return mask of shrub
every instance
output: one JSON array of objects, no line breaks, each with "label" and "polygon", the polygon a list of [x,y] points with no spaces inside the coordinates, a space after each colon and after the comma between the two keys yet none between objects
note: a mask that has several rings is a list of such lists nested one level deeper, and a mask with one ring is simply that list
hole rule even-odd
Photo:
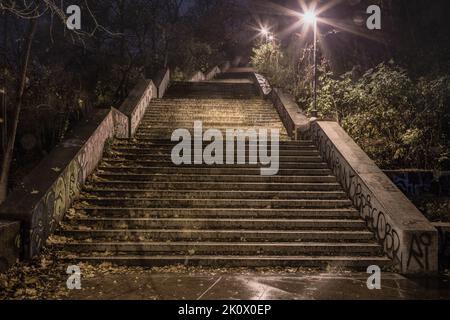
[{"label": "shrub", "polygon": [[[317,105],[320,117],[338,121],[354,140],[384,169],[407,168],[436,169],[450,169],[449,117],[450,113],[450,77],[412,79],[405,70],[395,65],[393,61],[381,64],[359,76],[357,68],[340,76],[334,76],[325,60],[319,65],[319,87]],[[252,61],[257,70],[266,75],[273,85],[284,88],[294,95],[300,106],[307,111],[312,110],[311,75],[311,67],[304,63],[309,57],[301,58],[298,64],[301,68],[291,68],[278,47],[268,44],[255,49]]]}]

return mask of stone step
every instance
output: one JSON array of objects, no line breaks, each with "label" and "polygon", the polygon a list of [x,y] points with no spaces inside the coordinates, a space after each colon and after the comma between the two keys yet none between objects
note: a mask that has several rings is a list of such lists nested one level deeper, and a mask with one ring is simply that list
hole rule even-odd
[{"label": "stone step", "polygon": [[235,256],[244,255],[321,255],[327,256],[336,255],[344,255],[379,256],[382,251],[381,246],[374,243],[328,243],[306,242],[289,243],[267,242],[252,242],[248,243],[242,242],[173,242],[169,243],[165,242],[69,242],[62,245],[55,245],[55,249],[64,249],[76,253],[94,253],[107,252],[115,255],[124,254],[141,255],[139,256],[160,254],[167,255],[179,255],[183,254],[187,256],[198,255],[231,255]]},{"label": "stone step", "polygon": [[146,208],[124,208],[108,206],[93,206],[80,209],[76,209],[81,213],[90,217],[140,218],[235,218],[263,218],[294,219],[358,219],[360,216],[356,210],[351,208],[347,209],[264,209],[218,208],[158,208],[154,209]]},{"label": "stone step", "polygon": [[242,107],[242,110],[245,110],[244,107],[249,105],[260,106],[271,106],[270,102],[269,102],[258,97],[254,97],[254,99],[250,100],[244,100],[236,99],[232,100],[228,99],[225,99],[221,101],[218,99],[200,99],[202,100],[177,97],[179,98],[170,98],[156,99],[152,99],[151,105],[161,105],[159,106],[176,105],[186,106],[193,105],[209,105],[213,107],[218,106],[238,106]]},{"label": "stone step", "polygon": [[196,106],[215,108],[214,110],[220,111],[223,108],[231,108],[235,107],[239,108],[244,111],[246,107],[264,108],[267,109],[273,106],[268,101],[262,100],[257,97],[253,97],[253,99],[223,99],[221,100],[216,98],[214,99],[195,99],[178,97],[174,97],[170,98],[168,97],[163,99],[157,100],[153,99],[150,103],[150,107],[156,106],[157,107],[174,107],[179,106],[188,108],[191,107],[198,107]]},{"label": "stone step", "polygon": [[[195,121],[201,121],[203,126],[206,128],[230,128],[241,127],[264,126],[272,126],[270,125],[279,126],[281,123],[277,114],[268,114],[257,117],[253,117],[249,115],[243,115],[238,118],[231,115],[229,117],[216,115],[207,113],[197,112],[191,109],[191,113],[182,114],[182,112],[165,113],[158,116],[150,117],[144,117],[141,126],[144,127],[160,127],[164,125],[168,127],[173,127],[192,128]],[[233,114],[231,110],[229,114]]]},{"label": "stone step", "polygon": [[[115,152],[130,154],[155,155],[166,155],[170,156],[173,148],[162,149],[148,148],[143,147],[117,146],[112,146],[111,150]],[[279,156],[311,156],[320,157],[318,150],[312,149],[300,149],[295,150],[289,149],[279,149]],[[248,154],[251,150],[251,152],[255,152],[259,155],[259,148],[254,145],[248,148],[237,148],[237,146],[234,146],[234,154]],[[204,148],[197,148],[192,142],[189,149],[193,155],[196,152],[200,152],[203,154]],[[269,152],[272,150],[272,146],[270,140],[267,144],[267,149]],[[227,151],[226,142],[222,144],[224,153]],[[206,147],[209,144],[205,144]]]},{"label": "stone step", "polygon": [[195,84],[172,85],[168,90],[166,94],[166,98],[178,97],[189,98],[204,97],[208,99],[212,99],[214,97],[225,99],[228,97],[235,99],[242,99],[242,97],[255,98],[257,93],[256,90],[252,84],[235,84],[231,83],[213,84],[207,84],[193,83]]},{"label": "stone step", "polygon": [[159,105],[149,104],[149,112],[144,115],[144,119],[148,119],[161,117],[161,114],[172,114],[179,119],[185,119],[180,115],[186,115],[188,119],[197,114],[191,112],[194,111],[199,114],[209,115],[213,120],[215,115],[220,119],[226,119],[228,114],[232,120],[244,117],[259,118],[267,116],[280,122],[277,111],[272,105],[255,105],[248,102],[244,104],[234,104],[228,99],[228,103],[205,104],[204,102],[193,103],[184,105],[174,104]]},{"label": "stone step", "polygon": [[[261,169],[249,168],[235,168],[231,165],[227,168],[192,167],[188,168],[182,166],[176,167],[129,167],[121,166],[117,167],[107,166],[100,166],[98,172],[105,173],[139,174],[170,174],[174,175],[187,174],[210,175],[235,175],[239,176],[244,174],[249,175],[261,175]],[[315,176],[327,176],[331,174],[330,169],[279,169],[277,176],[284,176],[299,175],[306,176],[310,175]]]},{"label": "stone step", "polygon": [[223,83],[215,82],[217,83],[203,82],[188,82],[184,83],[171,83],[165,96],[169,98],[172,96],[179,96],[184,98],[188,97],[193,93],[197,93],[207,95],[214,93],[221,94],[221,95],[228,94],[235,96],[238,96],[238,94],[254,94],[256,97],[256,89],[254,85],[250,83]]},{"label": "stone step", "polygon": [[223,100],[228,99],[232,100],[239,99],[244,100],[248,100],[253,101],[257,96],[253,93],[248,93],[230,92],[226,93],[220,92],[212,92],[208,93],[200,92],[194,92],[188,93],[180,91],[176,92],[167,93],[166,96],[168,98],[178,98],[181,96],[192,99],[199,99],[199,100],[203,99],[210,100],[214,99]]},{"label": "stone step", "polygon": [[[160,119],[163,121],[176,120],[184,122],[191,121],[196,117],[203,117],[207,120],[214,122],[215,121],[231,121],[254,120],[269,120],[277,122],[281,122],[281,121],[277,112],[272,106],[258,107],[252,107],[248,105],[232,107],[215,105],[215,106],[196,105],[179,107],[181,106],[168,106],[156,107],[151,105],[148,107],[150,111],[143,116],[143,120],[152,121],[156,119]],[[169,116],[172,118],[167,118],[164,116]]]},{"label": "stone step", "polygon": [[166,121],[170,119],[165,118],[165,116],[170,115],[175,119],[182,121],[188,121],[198,116],[204,116],[213,121],[216,120],[227,120],[258,119],[266,118],[281,122],[277,110],[270,105],[264,106],[253,106],[249,104],[230,106],[231,103],[227,105],[222,105],[215,103],[217,104],[213,106],[201,104],[196,104],[184,106],[175,105],[159,106],[149,105],[148,108],[149,112],[144,115],[143,119],[153,119],[160,118]]},{"label": "stone step", "polygon": [[185,110],[177,108],[170,108],[172,109],[160,110],[152,110],[152,114],[145,115],[143,118],[144,123],[148,122],[152,123],[158,120],[164,121],[161,123],[167,123],[170,125],[172,121],[175,121],[183,123],[187,123],[187,125],[192,127],[195,121],[203,120],[206,123],[215,123],[230,122],[234,126],[237,122],[246,121],[250,122],[265,121],[272,123],[281,123],[280,119],[275,110],[247,110],[244,112],[231,109],[227,109],[226,111],[218,112],[214,110],[209,110],[205,108],[190,108]]},{"label": "stone step", "polygon": [[[116,152],[111,152],[107,155],[110,157],[112,156],[127,160],[151,160],[164,162],[168,162],[172,161],[171,155],[161,155],[153,153],[141,154],[137,152],[122,152],[114,151]],[[318,155],[314,156],[289,156],[281,155],[278,157],[279,163],[286,162],[306,162],[310,163],[315,162],[323,163],[322,157]],[[245,159],[246,163],[248,163],[249,155],[247,151]],[[237,155],[234,156],[235,163],[237,163]],[[222,158],[226,159],[226,154],[224,154]],[[192,153],[191,158],[195,157]]]},{"label": "stone step", "polygon": [[[281,124],[276,124],[257,122],[252,123],[246,123],[236,124],[233,126],[228,126],[224,123],[216,125],[204,125],[202,128],[202,132],[204,135],[207,130],[217,130],[221,133],[225,140],[228,131],[232,133],[230,134],[234,134],[240,130],[244,134],[251,130],[257,134],[263,134],[265,129],[268,133],[268,139],[270,139],[271,133],[277,131],[279,135],[286,135],[285,127]],[[185,124],[181,124],[174,122],[164,128],[159,128],[154,125],[150,124],[146,125],[141,125],[137,131],[137,133],[150,135],[161,134],[167,135],[168,133],[167,139],[171,139],[172,135],[176,130],[180,129],[187,130],[191,136],[195,136],[194,135],[193,123]]]},{"label": "stone step", "polygon": [[91,198],[81,197],[80,200],[88,205],[101,206],[109,206],[152,208],[188,208],[192,207],[203,208],[217,208],[221,207],[238,208],[246,209],[251,208],[264,208],[268,209],[275,208],[347,208],[352,205],[351,201],[347,199],[303,199],[289,200],[267,199],[247,199],[243,198],[239,199],[209,199],[205,198],[199,199],[154,198],[137,198],[103,197]]},{"label": "stone step", "polygon": [[[162,112],[171,112],[180,110],[189,114],[189,111],[195,110],[205,112],[216,112],[221,117],[225,117],[225,111],[231,115],[229,116],[239,117],[246,115],[257,117],[264,114],[270,114],[277,115],[277,111],[271,104],[258,104],[253,101],[245,100],[243,102],[238,100],[234,101],[227,99],[222,102],[216,99],[209,101],[204,99],[200,100],[188,100],[188,102],[176,102],[178,101],[169,102],[164,104],[151,102],[149,106],[149,112],[144,115],[146,117],[158,117],[160,114],[154,111]],[[227,112],[229,111],[234,111],[231,113]],[[280,118],[274,117],[278,119]]]},{"label": "stone step", "polygon": [[236,229],[240,228],[250,230],[265,230],[269,229],[274,230],[365,230],[365,222],[361,219],[348,220],[324,219],[234,219],[217,218],[215,219],[170,218],[78,218],[66,221],[66,226],[76,230],[79,227],[89,227],[94,230],[105,229],[127,229],[131,230],[136,229],[140,230],[147,229],[163,229],[167,230],[174,229],[192,229],[197,230],[204,229],[213,230],[217,229],[221,230]]},{"label": "stone step", "polygon": [[[180,167],[179,165],[175,165],[172,161],[146,160],[129,160],[117,158],[117,159],[109,157],[103,159],[102,166],[107,167],[146,167],[155,168],[153,167],[162,168],[171,168]],[[328,165],[323,162],[310,162],[312,163],[304,162],[299,163],[297,162],[279,162],[279,169],[328,169]],[[236,164],[232,165],[222,164],[223,165],[216,164],[212,165],[202,164],[190,164],[192,165],[183,164],[182,167],[185,168],[214,168],[218,169],[229,168],[243,169],[241,168],[250,169],[257,169],[263,167],[265,167],[260,164]]]},{"label": "stone step", "polygon": [[364,270],[370,265],[376,265],[382,267],[391,265],[391,261],[387,258],[383,257],[347,256],[267,256],[260,255],[256,256],[219,256],[215,255],[199,256],[195,255],[191,256],[182,255],[176,256],[171,255],[168,256],[87,256],[75,258],[70,258],[64,259],[68,262],[103,263],[108,262],[116,265],[133,266],[152,267],[172,265],[184,265],[214,267],[319,267],[323,268],[332,267],[345,267]]},{"label": "stone step", "polygon": [[[204,96],[200,99],[192,98],[181,99],[180,97],[168,97],[162,100],[153,100],[149,103],[151,108],[190,108],[210,108],[219,111],[223,109],[233,109],[240,110],[240,112],[246,112],[247,108],[256,109],[260,108],[264,110],[276,110],[269,101],[259,100],[254,95],[252,99],[241,99],[237,98],[235,99],[225,98],[221,100],[216,97],[209,99]],[[226,96],[229,96],[228,92]]]},{"label": "stone step", "polygon": [[259,120],[249,121],[251,120],[228,122],[230,121],[213,122],[205,121],[203,117],[196,116],[193,121],[176,121],[178,120],[167,121],[167,123],[160,121],[162,119],[156,119],[152,121],[146,121],[141,123],[140,129],[145,130],[155,130],[157,129],[162,130],[161,126],[166,126],[163,128],[169,128],[173,130],[180,128],[185,128],[189,129],[194,127],[194,120],[203,122],[202,123],[203,132],[209,129],[219,129],[225,133],[227,129],[237,130],[243,128],[246,130],[253,128],[257,128],[257,130],[261,128],[267,128],[268,130],[279,129],[285,129],[281,123],[271,120],[264,121],[257,119]]},{"label": "stone step", "polygon": [[[148,135],[142,134],[141,135],[136,133],[133,140],[131,141],[145,142],[149,143],[148,142],[156,144],[168,144],[172,145],[175,143],[171,142],[170,143],[171,136],[169,137],[152,137]],[[289,139],[281,139],[279,142],[280,148],[286,144],[288,144],[292,143],[292,141],[289,137]],[[271,142],[267,144],[271,145]]]},{"label": "stone step", "polygon": [[97,181],[88,185],[84,188],[88,191],[94,188],[110,189],[143,190],[147,189],[160,190],[189,190],[193,191],[198,190],[213,190],[266,191],[282,191],[286,190],[295,191],[341,191],[343,187],[338,183],[232,183],[200,182],[195,183],[177,182],[153,182],[155,183],[138,181]]},{"label": "stone step", "polygon": [[[246,131],[249,130],[254,130],[258,132],[260,130],[268,130],[269,133],[276,129],[278,129],[281,135],[285,129],[281,123],[276,125],[272,125],[268,126],[263,124],[257,125],[252,124],[248,125],[228,127],[226,126],[209,127],[203,126],[203,133],[208,130],[211,129],[219,130],[223,135],[225,137],[227,130],[235,130],[233,131],[242,130]],[[152,126],[148,127],[142,126],[139,127],[138,132],[142,134],[146,133],[147,134],[154,134],[158,133],[161,134],[165,134],[169,133],[169,138],[175,130],[181,128],[189,131],[193,137],[194,129],[191,123],[191,126],[186,128],[174,125],[167,127],[160,127]]]},{"label": "stone step", "polygon": [[[112,147],[129,148],[135,148],[151,149],[156,151],[165,152],[169,152],[179,143],[175,142],[164,144],[154,144],[150,142],[137,142],[121,141],[113,144]],[[301,150],[310,151],[317,150],[317,147],[314,145],[293,145],[283,144],[284,141],[280,141],[280,153]],[[259,143],[254,143],[250,144],[247,142],[238,148],[236,141],[234,144],[236,152],[243,149],[247,150],[250,148],[258,148]],[[206,142],[201,145],[202,148],[206,147],[209,143]],[[195,150],[195,147],[192,143],[192,150]],[[224,141],[224,147],[226,144]]]},{"label": "stone step", "polygon": [[[144,136],[151,138],[160,139],[162,138],[171,139],[173,133],[180,127],[173,127],[166,130],[152,129],[140,128],[136,133],[137,137]],[[272,125],[271,129],[278,129],[278,136],[280,140],[286,140],[290,138],[285,129],[281,126],[277,128]],[[259,129],[264,130],[269,128],[267,127],[256,128],[252,127],[247,127],[245,128],[231,128],[234,130],[242,129],[243,130],[254,129],[258,135]],[[220,128],[220,131],[224,138],[226,137],[226,128]],[[194,131],[187,129],[190,133],[190,137],[194,137]],[[269,135],[268,142],[271,138],[271,133],[269,130]]]},{"label": "stone step", "polygon": [[[150,105],[151,113],[144,114],[143,121],[153,122],[159,119],[166,123],[170,123],[171,120],[174,120],[182,122],[190,122],[192,126],[192,117],[202,116],[206,122],[206,120],[211,122],[234,121],[240,122],[238,121],[264,120],[272,122],[281,122],[277,112],[272,107],[247,109],[243,111],[242,107],[230,108],[223,107],[221,112],[217,110],[217,106],[213,107],[188,107],[184,108],[165,106],[166,107],[156,108]],[[172,115],[172,118],[165,118],[161,115]]]},{"label": "stone step", "polygon": [[166,98],[177,98],[182,97],[192,99],[205,99],[210,100],[217,99],[224,100],[229,99],[233,100],[237,99],[244,100],[254,100],[256,96],[256,90],[242,90],[235,86],[232,88],[227,89],[229,90],[224,90],[211,88],[205,89],[201,88],[193,90],[189,88],[180,88],[169,90],[166,94]]},{"label": "stone step", "polygon": [[[134,145],[138,146],[142,145],[148,147],[148,146],[160,148],[171,148],[177,144],[176,142],[173,142],[169,139],[156,140],[143,138],[139,139],[135,138],[135,139],[115,139],[115,145],[129,145],[133,146]],[[288,149],[309,148],[317,148],[313,142],[308,140],[301,141],[280,141],[280,149]],[[244,146],[246,147],[258,145],[257,143],[251,143],[249,144],[247,140]]]},{"label": "stone step", "polygon": [[249,83],[247,81],[243,82],[239,79],[239,82],[238,80],[234,83],[230,81],[229,82],[213,81],[215,80],[209,81],[176,81],[172,82],[170,87],[187,87],[191,88],[217,87],[222,89],[235,86],[244,87],[248,86],[253,87],[253,82]]},{"label": "stone step", "polygon": [[336,183],[337,181],[335,176],[272,176],[250,175],[194,175],[186,174],[182,175],[166,174],[132,174],[110,173],[103,173],[99,172],[95,174],[97,178],[119,181],[143,181],[148,182],[152,181],[167,182],[213,182],[217,183],[228,182],[235,182],[233,183],[243,182],[252,183],[250,182],[265,183],[272,183],[270,182],[281,183]]},{"label": "stone step", "polygon": [[[199,101],[195,99],[183,98],[184,97],[174,98],[169,98],[165,97],[161,99],[152,99],[151,103],[160,104],[170,104],[175,103],[182,104],[197,103],[201,102],[206,104],[210,104],[214,105],[215,102],[220,103],[221,103],[221,101],[217,101],[216,99],[209,99],[211,100],[206,99]],[[267,105],[269,102],[263,99],[262,99],[258,96],[256,96],[252,101],[253,104]],[[231,101],[237,104],[241,104],[248,103],[248,101],[243,101],[239,99],[234,99],[236,100]],[[227,100],[223,100],[222,103],[227,103]]]},{"label": "stone step", "polygon": [[[144,115],[146,117],[156,117],[165,112],[174,112],[179,111],[184,112],[190,116],[189,111],[199,111],[207,113],[209,112],[213,113],[217,113],[219,117],[224,117],[228,114],[238,117],[245,115],[256,117],[266,114],[277,115],[276,109],[270,104],[255,104],[250,102],[242,103],[235,102],[228,100],[222,103],[218,102],[214,103],[205,103],[203,100],[201,101],[183,104],[179,103],[174,103],[160,104],[156,105],[152,103],[149,106],[149,112]],[[274,118],[279,120],[279,118],[275,117]]]},{"label": "stone step", "polygon": [[238,241],[243,242],[250,241],[285,242],[310,242],[314,241],[321,242],[362,242],[373,241],[373,234],[367,231],[363,231],[307,230],[248,230],[244,229],[234,230],[191,230],[187,229],[179,230],[155,229],[135,230],[125,229],[103,230],[86,230],[64,229],[58,232],[60,235],[78,240],[84,240],[95,239],[98,241],[105,239],[119,241],[139,241],[141,242],[150,240],[157,241],[213,241],[217,242],[224,241]]},{"label": "stone step", "polygon": [[223,99],[222,101],[219,99],[194,99],[178,97],[176,98],[165,98],[157,100],[153,99],[150,104],[152,105],[159,106],[199,106],[222,107],[240,107],[242,111],[245,111],[245,107],[252,106],[266,107],[267,108],[272,107],[272,110],[274,110],[271,103],[268,101],[255,96],[252,100],[230,99]]},{"label": "stone step", "polygon": [[197,94],[207,97],[211,95],[227,96],[228,95],[236,97],[240,97],[240,95],[248,95],[254,97],[256,96],[256,90],[253,84],[246,84],[224,83],[205,83],[195,82],[197,83],[177,84],[171,85],[168,90],[166,97],[170,98],[173,96],[181,96],[188,99],[191,95]]},{"label": "stone step", "polygon": [[[135,136],[138,139],[143,139],[141,138],[148,139],[153,139],[151,140],[158,139],[169,139],[171,138],[171,134],[166,133],[162,134],[156,133],[152,134],[146,133],[137,132]],[[280,133],[279,138],[280,141],[287,141],[291,139],[291,138],[288,134],[284,134]]]},{"label": "stone step", "polygon": [[138,198],[163,198],[186,199],[273,199],[343,199],[347,198],[346,192],[340,191],[255,191],[245,191],[241,190],[237,191],[225,190],[167,190],[143,189],[139,190],[135,189],[110,189],[86,188],[84,194],[85,198],[88,195],[94,197],[126,197],[131,199]]},{"label": "stone step", "polygon": [[212,121],[217,120],[229,120],[256,119],[269,119],[280,122],[280,119],[276,110],[271,106],[256,106],[254,107],[248,104],[244,105],[238,105],[231,107],[228,105],[221,105],[217,104],[213,106],[197,104],[196,105],[184,106],[170,105],[158,107],[150,104],[149,107],[149,112],[145,114],[143,118],[144,120],[161,118],[161,119],[166,121],[170,119],[164,118],[165,115],[172,115],[174,119],[177,119],[181,121],[187,121],[197,116],[204,116]]},{"label": "stone step", "polygon": [[192,127],[195,121],[199,121],[201,120],[205,123],[215,123],[230,122],[232,126],[243,121],[254,122],[263,121],[273,123],[280,123],[281,121],[277,112],[272,109],[248,109],[244,112],[238,109],[222,108],[223,110],[219,111],[214,108],[197,108],[193,107],[184,109],[172,107],[166,107],[166,109],[157,110],[157,108],[151,109],[152,113],[150,114],[146,114],[143,118],[144,123],[148,122],[153,123],[159,119],[165,123],[169,124],[173,121],[184,123]]}]

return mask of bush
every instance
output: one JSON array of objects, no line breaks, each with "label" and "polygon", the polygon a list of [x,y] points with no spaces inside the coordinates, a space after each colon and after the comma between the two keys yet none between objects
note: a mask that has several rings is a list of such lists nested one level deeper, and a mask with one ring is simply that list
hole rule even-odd
[{"label": "bush", "polygon": [[[338,77],[334,76],[326,62],[322,61],[319,67],[319,87],[317,105],[320,117],[338,121],[349,134],[381,167],[386,169],[407,168],[434,169],[450,169],[449,117],[450,113],[450,77],[411,79],[405,70],[395,66],[394,62],[383,63],[359,76],[357,68]],[[266,74],[273,85],[286,89],[295,96],[300,106],[307,111],[312,110],[311,67],[304,63],[309,57],[301,58],[296,70],[287,66],[287,61],[277,47],[264,45],[254,51],[252,62],[259,72]],[[278,60],[274,60],[274,56],[282,57]]]}]

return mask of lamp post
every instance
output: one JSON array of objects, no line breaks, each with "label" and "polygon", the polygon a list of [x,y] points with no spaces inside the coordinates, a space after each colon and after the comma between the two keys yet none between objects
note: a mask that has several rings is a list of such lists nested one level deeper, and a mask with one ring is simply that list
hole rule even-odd
[{"label": "lamp post", "polygon": [[313,117],[317,117],[318,113],[317,108],[317,57],[317,17],[314,11],[306,11],[308,12],[304,13],[303,18],[306,22],[313,25],[314,38],[313,51],[314,68],[313,71],[313,109],[311,113]]}]

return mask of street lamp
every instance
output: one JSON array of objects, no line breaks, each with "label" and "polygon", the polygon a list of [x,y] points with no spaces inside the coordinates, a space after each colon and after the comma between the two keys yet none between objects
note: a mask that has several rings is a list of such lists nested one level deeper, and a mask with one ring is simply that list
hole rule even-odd
[{"label": "street lamp", "polygon": [[261,35],[265,38],[266,43],[271,42],[276,38],[274,36],[267,27],[262,27],[260,30]]},{"label": "street lamp", "polygon": [[313,108],[312,113],[311,111],[313,117],[317,117],[317,112],[318,114],[317,107],[317,17],[316,13],[312,10],[308,11],[303,14],[303,19],[306,23],[311,24],[313,24],[314,36],[314,49],[313,57],[314,61],[313,82]]},{"label": "street lamp", "polygon": [[265,27],[264,27],[260,30],[262,35],[267,36],[269,34],[269,30]]},{"label": "street lamp", "polygon": [[315,23],[316,21],[316,15],[313,10],[309,11],[308,11],[304,13],[303,17],[305,21],[305,22],[310,23],[308,24]]}]

